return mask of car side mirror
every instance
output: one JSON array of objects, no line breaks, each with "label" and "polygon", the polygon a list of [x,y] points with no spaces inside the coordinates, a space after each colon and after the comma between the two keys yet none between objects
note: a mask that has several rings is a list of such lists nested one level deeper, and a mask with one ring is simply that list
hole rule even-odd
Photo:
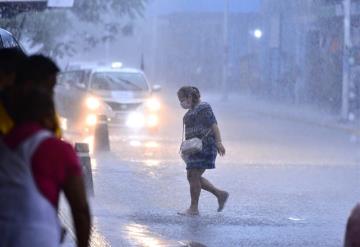
[{"label": "car side mirror", "polygon": [[161,86],[157,84],[152,86],[152,90],[153,92],[157,92],[161,91]]}]

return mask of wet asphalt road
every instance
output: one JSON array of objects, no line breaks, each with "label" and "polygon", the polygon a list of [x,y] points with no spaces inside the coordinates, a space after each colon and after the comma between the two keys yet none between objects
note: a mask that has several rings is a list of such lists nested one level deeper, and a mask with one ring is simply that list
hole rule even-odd
[{"label": "wet asphalt road", "polygon": [[217,169],[206,172],[204,176],[209,179],[217,186],[230,192],[230,198],[223,213],[216,213],[217,202],[211,194],[202,191],[200,202],[201,217],[185,217],[177,215],[178,211],[186,209],[189,203],[189,194],[184,165],[178,155],[178,150],[181,137],[181,121],[183,112],[174,100],[167,102],[166,115],[166,123],[157,134],[141,134],[127,133],[123,129],[111,128],[111,152],[94,154],[93,165],[95,196],[92,200],[92,210],[96,232],[93,246],[184,246],[191,240],[209,247],[216,246],[341,246],[347,217],[351,209],[360,198],[360,159],[359,146],[347,132],[258,113],[240,106],[236,101],[221,103],[214,99],[208,99],[212,104],[222,132],[227,155],[217,159]]}]

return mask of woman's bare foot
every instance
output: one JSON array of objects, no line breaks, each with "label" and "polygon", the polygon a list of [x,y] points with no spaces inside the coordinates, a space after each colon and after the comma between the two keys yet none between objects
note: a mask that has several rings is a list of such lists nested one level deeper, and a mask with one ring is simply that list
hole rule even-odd
[{"label": "woman's bare foot", "polygon": [[223,191],[218,198],[218,202],[219,206],[217,211],[220,212],[224,209],[222,208],[224,208],[229,196],[229,193],[225,191]]},{"label": "woman's bare foot", "polygon": [[183,216],[199,216],[199,211],[196,209],[192,209],[190,208],[184,211],[180,212],[179,212],[176,214]]}]

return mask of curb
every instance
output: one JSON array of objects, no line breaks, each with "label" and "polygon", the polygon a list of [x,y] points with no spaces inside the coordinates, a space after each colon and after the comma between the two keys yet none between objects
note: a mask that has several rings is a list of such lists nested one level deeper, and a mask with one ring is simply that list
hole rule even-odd
[{"label": "curb", "polygon": [[280,119],[284,119],[290,121],[297,122],[301,122],[305,124],[314,125],[331,129],[336,129],[344,131],[349,133],[350,134],[355,135],[360,137],[360,124],[358,128],[354,126],[346,126],[339,124],[334,123],[324,122],[323,123],[315,120],[293,116],[285,114],[281,114],[265,112],[257,111],[253,111],[254,113],[275,117]]},{"label": "curb", "polygon": [[[250,101],[243,98],[241,101],[239,108],[247,112],[251,112],[256,114],[269,116],[280,119],[296,122],[301,122],[305,124],[309,124],[331,129],[335,129],[347,132],[352,135],[360,137],[360,121],[357,126],[356,122],[349,122],[349,124],[345,123],[342,124],[340,119],[334,119],[335,123],[333,123],[330,121],[317,121],[317,120],[305,117],[297,116],[290,114],[270,111],[262,110],[257,107],[247,107],[248,105],[252,105]],[[259,101],[263,104],[270,104],[273,102],[267,102]],[[224,104],[225,107],[231,107],[235,104],[229,104],[231,105]],[[253,101],[257,101],[254,98]],[[337,120],[340,123],[336,123]]]}]

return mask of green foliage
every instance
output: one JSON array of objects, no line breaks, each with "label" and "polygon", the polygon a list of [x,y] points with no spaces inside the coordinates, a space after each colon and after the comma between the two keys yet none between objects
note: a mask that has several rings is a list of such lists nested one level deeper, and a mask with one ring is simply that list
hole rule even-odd
[{"label": "green foliage", "polygon": [[105,16],[101,13],[107,13],[113,11],[115,11],[118,15],[120,17],[127,15],[132,18],[136,18],[137,16],[141,16],[145,7],[146,0],[112,0],[108,1],[98,0],[77,0],[72,10],[80,19],[86,21],[90,21],[99,20]]},{"label": "green foliage", "polygon": [[87,45],[87,49],[92,48],[102,42],[114,40],[116,36],[120,33],[124,35],[131,35],[133,28],[133,20],[142,16],[147,0],[75,0],[73,8],[55,9],[50,9],[40,12],[25,12],[8,19],[4,18],[0,19],[0,26],[14,33],[17,38],[21,40],[25,38],[28,43],[32,46],[40,45],[40,52],[50,55],[56,58],[61,58],[65,56],[70,56],[79,51],[75,43],[79,43]]}]

